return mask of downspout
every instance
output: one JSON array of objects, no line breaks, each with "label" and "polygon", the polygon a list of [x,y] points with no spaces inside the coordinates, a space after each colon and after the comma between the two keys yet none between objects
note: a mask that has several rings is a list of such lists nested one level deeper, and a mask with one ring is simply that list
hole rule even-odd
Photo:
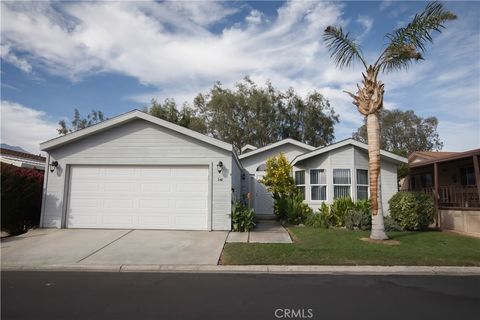
[{"label": "downspout", "polygon": [[50,154],[47,153],[44,175],[43,188],[42,198],[41,213],[39,225],[39,227],[43,228],[44,227],[43,222],[44,224],[45,206],[46,199],[49,173]]}]

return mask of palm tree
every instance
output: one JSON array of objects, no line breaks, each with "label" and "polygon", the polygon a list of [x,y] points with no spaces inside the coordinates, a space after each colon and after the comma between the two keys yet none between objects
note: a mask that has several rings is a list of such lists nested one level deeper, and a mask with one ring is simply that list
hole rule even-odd
[{"label": "palm tree", "polygon": [[384,240],[388,238],[384,230],[383,210],[381,204],[380,173],[380,138],[379,113],[383,106],[384,84],[378,80],[379,73],[397,71],[408,68],[413,61],[423,60],[422,54],[426,49],[426,44],[433,41],[431,34],[435,31],[440,32],[446,21],[457,19],[456,15],[444,9],[442,3],[433,2],[428,4],[422,13],[416,15],[410,23],[405,27],[397,29],[392,33],[387,34],[388,43],[373,65],[367,63],[362,53],[360,45],[353,39],[349,37],[349,33],[344,33],[341,27],[329,26],[325,29],[323,37],[336,65],[341,68],[350,66],[355,62],[361,62],[365,70],[361,85],[357,84],[358,91],[354,94],[344,91],[353,98],[353,104],[357,106],[359,112],[366,117],[367,127],[370,187],[372,222],[371,239]]}]

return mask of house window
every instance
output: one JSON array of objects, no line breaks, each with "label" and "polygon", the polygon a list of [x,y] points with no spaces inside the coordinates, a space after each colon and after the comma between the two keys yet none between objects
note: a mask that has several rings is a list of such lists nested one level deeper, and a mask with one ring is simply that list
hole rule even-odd
[{"label": "house window", "polygon": [[305,171],[303,170],[301,171],[295,171],[295,184],[298,189],[303,196],[303,199],[305,199]]},{"label": "house window", "polygon": [[422,187],[425,188],[432,187],[433,185],[433,175],[430,173],[424,173],[426,174],[422,174],[420,177]]},{"label": "house window", "polygon": [[369,189],[368,180],[368,170],[361,169],[357,169],[357,200],[364,200],[368,199],[368,187]]},{"label": "house window", "polygon": [[472,166],[473,167],[468,167],[460,168],[460,181],[462,186],[473,186],[476,184],[475,181],[475,176],[474,167]]},{"label": "house window", "polygon": [[314,170],[310,170],[310,174],[311,196],[311,200],[319,200],[324,201],[327,199],[326,194],[326,188],[327,190],[326,181],[326,171],[323,169],[312,169]]},{"label": "house window", "polygon": [[350,169],[333,169],[333,175],[334,195],[334,199],[348,197],[352,196],[351,195],[350,190],[351,184],[351,180]]}]

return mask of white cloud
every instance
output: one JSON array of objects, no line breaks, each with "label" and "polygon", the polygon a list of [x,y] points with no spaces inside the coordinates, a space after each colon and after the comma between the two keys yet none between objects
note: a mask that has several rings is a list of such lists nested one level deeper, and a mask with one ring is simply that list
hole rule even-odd
[{"label": "white cloud", "polygon": [[379,10],[382,11],[383,11],[388,8],[393,4],[393,1],[391,0],[384,0],[383,2],[382,0],[379,6]]},{"label": "white cloud", "polygon": [[27,73],[30,73],[32,70],[32,66],[24,59],[18,57],[13,53],[10,50],[10,45],[7,43],[0,45],[1,49],[0,50],[0,54],[1,58]]},{"label": "white cloud", "polygon": [[259,11],[254,9],[255,10],[251,10],[249,14],[245,19],[248,23],[255,25],[260,24],[262,21],[263,16],[262,12]]},{"label": "white cloud", "polygon": [[40,143],[56,136],[56,132],[57,124],[48,119],[45,112],[27,107],[17,103],[1,100],[1,142],[4,143],[15,146],[19,146],[30,152],[37,154],[40,153],[39,146]]},{"label": "white cloud", "polygon": [[364,27],[364,30],[358,38],[360,40],[364,38],[369,32],[371,29],[373,25],[373,19],[369,17],[364,15],[359,15],[356,21]]}]

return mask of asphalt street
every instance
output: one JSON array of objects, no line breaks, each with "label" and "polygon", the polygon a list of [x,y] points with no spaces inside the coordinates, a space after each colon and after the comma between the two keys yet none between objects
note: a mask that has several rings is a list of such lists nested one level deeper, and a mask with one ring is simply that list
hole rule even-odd
[{"label": "asphalt street", "polygon": [[480,319],[480,277],[468,276],[431,276],[301,275],[157,273],[32,272],[10,272],[1,273],[1,319],[162,319],[364,319],[450,319]]}]

